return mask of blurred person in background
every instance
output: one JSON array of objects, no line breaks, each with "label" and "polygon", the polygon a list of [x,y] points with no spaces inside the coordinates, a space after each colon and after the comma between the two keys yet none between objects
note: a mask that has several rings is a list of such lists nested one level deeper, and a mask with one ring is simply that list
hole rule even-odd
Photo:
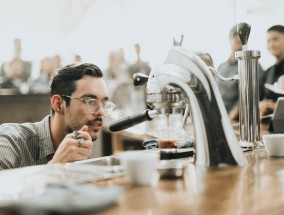
[{"label": "blurred person in background", "polygon": [[199,56],[207,66],[214,67],[213,59],[212,58],[210,54],[206,52],[195,52],[195,54]]},{"label": "blurred person in background", "polygon": [[9,69],[7,73],[5,74],[5,78],[1,84],[0,83],[0,88],[7,89],[13,89],[17,91],[18,93],[23,82],[22,77],[23,66],[23,62],[19,59],[18,58],[14,58],[9,64]]},{"label": "blurred person in background", "polygon": [[274,56],[276,61],[274,65],[270,67],[266,70],[262,81],[263,85],[262,87],[264,91],[263,101],[260,102],[260,115],[262,116],[270,114],[274,111],[277,99],[281,96],[284,96],[284,95],[280,94],[278,94],[270,90],[265,88],[264,85],[265,83],[275,85],[273,84],[278,83],[278,85],[282,86],[282,77],[280,77],[284,75],[284,26],[280,25],[274,25],[267,30],[267,47],[269,52]]},{"label": "blurred person in background", "polygon": [[104,71],[106,75],[107,79],[108,86],[110,86],[110,90],[111,100],[116,104],[117,108],[117,117],[119,117],[132,114],[135,108],[132,103],[132,98],[134,93],[133,79],[129,76],[128,71],[129,64],[125,58],[124,51],[121,47],[121,49],[114,51],[110,51],[108,59],[109,64],[107,69]]},{"label": "blurred person in background", "polygon": [[51,58],[53,70],[53,73],[56,74],[57,72],[61,67],[61,56],[59,55],[55,55],[55,56]]},{"label": "blurred person in background", "polygon": [[[4,62],[1,67],[0,73],[5,82],[6,78],[11,78],[11,72],[10,74],[11,66],[16,61],[17,61],[21,63],[21,70],[17,75],[16,77],[22,81],[23,83],[27,82],[30,77],[31,73],[32,66],[31,62],[25,61],[23,60],[21,56],[22,50],[21,40],[19,38],[15,38],[13,42],[13,49],[14,55],[11,61],[8,62]],[[13,62],[12,64],[10,63]]]},{"label": "blurred person in background", "polygon": [[[146,107],[145,94],[145,87],[135,87],[133,83],[133,74],[137,72],[146,73],[145,71],[150,71],[150,69],[147,65],[146,69],[141,65],[146,65],[142,61],[140,57],[140,46],[137,45],[135,50],[137,59],[134,64],[130,65],[125,58],[123,49],[119,49],[118,51],[114,51],[110,52],[108,60],[109,60],[108,68],[104,71],[106,75],[107,79],[108,86],[111,86],[111,97],[113,101],[117,107],[117,112],[119,117],[129,115],[143,111]],[[138,63],[140,65],[137,67]]]},{"label": "blurred person in background", "polygon": [[[145,86],[141,86],[143,87],[134,86],[133,81],[133,74],[138,73],[142,73],[149,76],[151,69],[149,64],[141,59],[141,48],[138,43],[134,45],[135,55],[136,59],[134,63],[123,67],[125,72],[123,74],[123,78],[119,85],[115,89],[113,95],[113,100],[117,106],[120,111],[121,109],[121,115],[130,115],[138,113],[144,111],[146,108]],[[120,55],[121,57],[120,63],[124,61],[124,55]]]},{"label": "blurred person in background", "polygon": [[121,47],[120,49],[111,51],[108,56],[108,66],[106,70],[104,72],[106,76],[107,80],[111,80],[114,81],[119,84],[120,83],[130,82],[132,79],[131,77],[130,79],[127,73],[127,72],[129,65],[125,58],[124,51]]},{"label": "blurred person in background", "polygon": [[110,51],[108,57],[108,65],[106,69],[104,70],[104,74],[107,80],[116,80],[118,76],[119,70],[119,65],[116,53],[114,52],[116,51]]},{"label": "blurred person in background", "polygon": [[31,123],[5,123],[0,125],[0,169],[9,169],[27,166],[46,164],[63,163],[87,159],[91,154],[93,142],[97,139],[103,123],[103,117],[110,115],[115,107],[115,105],[109,101],[107,87],[101,71],[96,65],[87,63],[79,64],[72,64],[62,67],[52,79],[50,87],[50,95],[51,113],[39,122]]},{"label": "blurred person in background", "polygon": [[134,64],[130,65],[128,71],[129,69],[129,73],[130,77],[133,77],[133,74],[136,73],[142,73],[146,75],[149,75],[151,70],[150,66],[149,66],[148,62],[143,61],[141,58],[141,47],[138,43],[134,45],[134,47],[136,55],[136,62],[135,60]]},{"label": "blurred person in background", "polygon": [[[229,115],[230,120],[234,121],[238,121],[239,115],[239,89],[238,82],[229,81],[227,82],[223,81],[216,77],[216,81],[218,85],[222,98],[226,108],[227,112]],[[222,76],[228,78],[238,74],[238,62],[235,58],[235,52],[238,51],[242,50],[242,44],[237,31],[237,25],[236,25],[231,28],[229,35],[229,39],[231,50],[230,55],[227,61],[226,61],[220,65],[219,66],[217,70]],[[261,66],[259,64],[259,73],[260,71],[259,78],[260,83],[263,75],[263,70]],[[262,98],[262,92],[260,92],[260,98]]]},{"label": "blurred person in background", "polygon": [[82,57],[80,55],[76,54],[75,56],[74,54],[74,62],[82,62]]},{"label": "blurred person in background", "polygon": [[30,92],[36,94],[45,94],[49,93],[50,89],[49,84],[51,77],[55,75],[52,62],[52,59],[48,57],[45,57],[41,62],[40,69],[40,73],[38,77],[32,82],[30,88]]}]

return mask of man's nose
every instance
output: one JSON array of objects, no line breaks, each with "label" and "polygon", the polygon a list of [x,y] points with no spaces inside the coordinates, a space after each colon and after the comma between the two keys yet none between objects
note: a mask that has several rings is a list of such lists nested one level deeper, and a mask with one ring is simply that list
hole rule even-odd
[{"label": "man's nose", "polygon": [[99,103],[99,108],[96,112],[95,115],[105,116],[103,115],[105,115],[105,111],[101,103]]}]

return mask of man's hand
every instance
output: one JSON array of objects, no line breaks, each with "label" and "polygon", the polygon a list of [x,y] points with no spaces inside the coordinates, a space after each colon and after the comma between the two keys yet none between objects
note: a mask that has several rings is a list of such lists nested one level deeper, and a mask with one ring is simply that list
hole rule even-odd
[{"label": "man's hand", "polygon": [[276,104],[273,100],[262,100],[262,102],[261,100],[259,104],[260,118],[261,118],[266,115],[272,114],[274,111]]},{"label": "man's hand", "polygon": [[88,132],[88,128],[85,124],[79,131],[81,131],[82,135],[83,136],[79,139],[75,136],[75,132],[66,135],[62,142],[59,145],[59,146],[56,151],[53,158],[49,163],[62,163],[75,161],[87,159],[90,154],[91,154],[92,148],[92,140],[90,135]]}]

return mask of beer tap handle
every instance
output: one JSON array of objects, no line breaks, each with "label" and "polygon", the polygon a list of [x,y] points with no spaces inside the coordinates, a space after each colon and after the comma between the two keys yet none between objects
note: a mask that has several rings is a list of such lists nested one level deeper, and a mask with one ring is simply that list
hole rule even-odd
[{"label": "beer tap handle", "polygon": [[247,44],[250,33],[251,27],[249,24],[245,23],[239,23],[237,26],[237,31],[240,38],[242,44],[242,48],[244,51],[247,50]]}]

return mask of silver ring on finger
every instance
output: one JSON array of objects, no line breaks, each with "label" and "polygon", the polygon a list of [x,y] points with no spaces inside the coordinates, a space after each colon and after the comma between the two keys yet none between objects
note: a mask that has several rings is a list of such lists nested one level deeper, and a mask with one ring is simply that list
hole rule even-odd
[{"label": "silver ring on finger", "polygon": [[81,131],[74,131],[74,138],[77,139],[81,139],[83,136],[83,132]]},{"label": "silver ring on finger", "polygon": [[79,140],[78,138],[79,147],[83,147],[83,143],[84,141],[81,137]]}]

